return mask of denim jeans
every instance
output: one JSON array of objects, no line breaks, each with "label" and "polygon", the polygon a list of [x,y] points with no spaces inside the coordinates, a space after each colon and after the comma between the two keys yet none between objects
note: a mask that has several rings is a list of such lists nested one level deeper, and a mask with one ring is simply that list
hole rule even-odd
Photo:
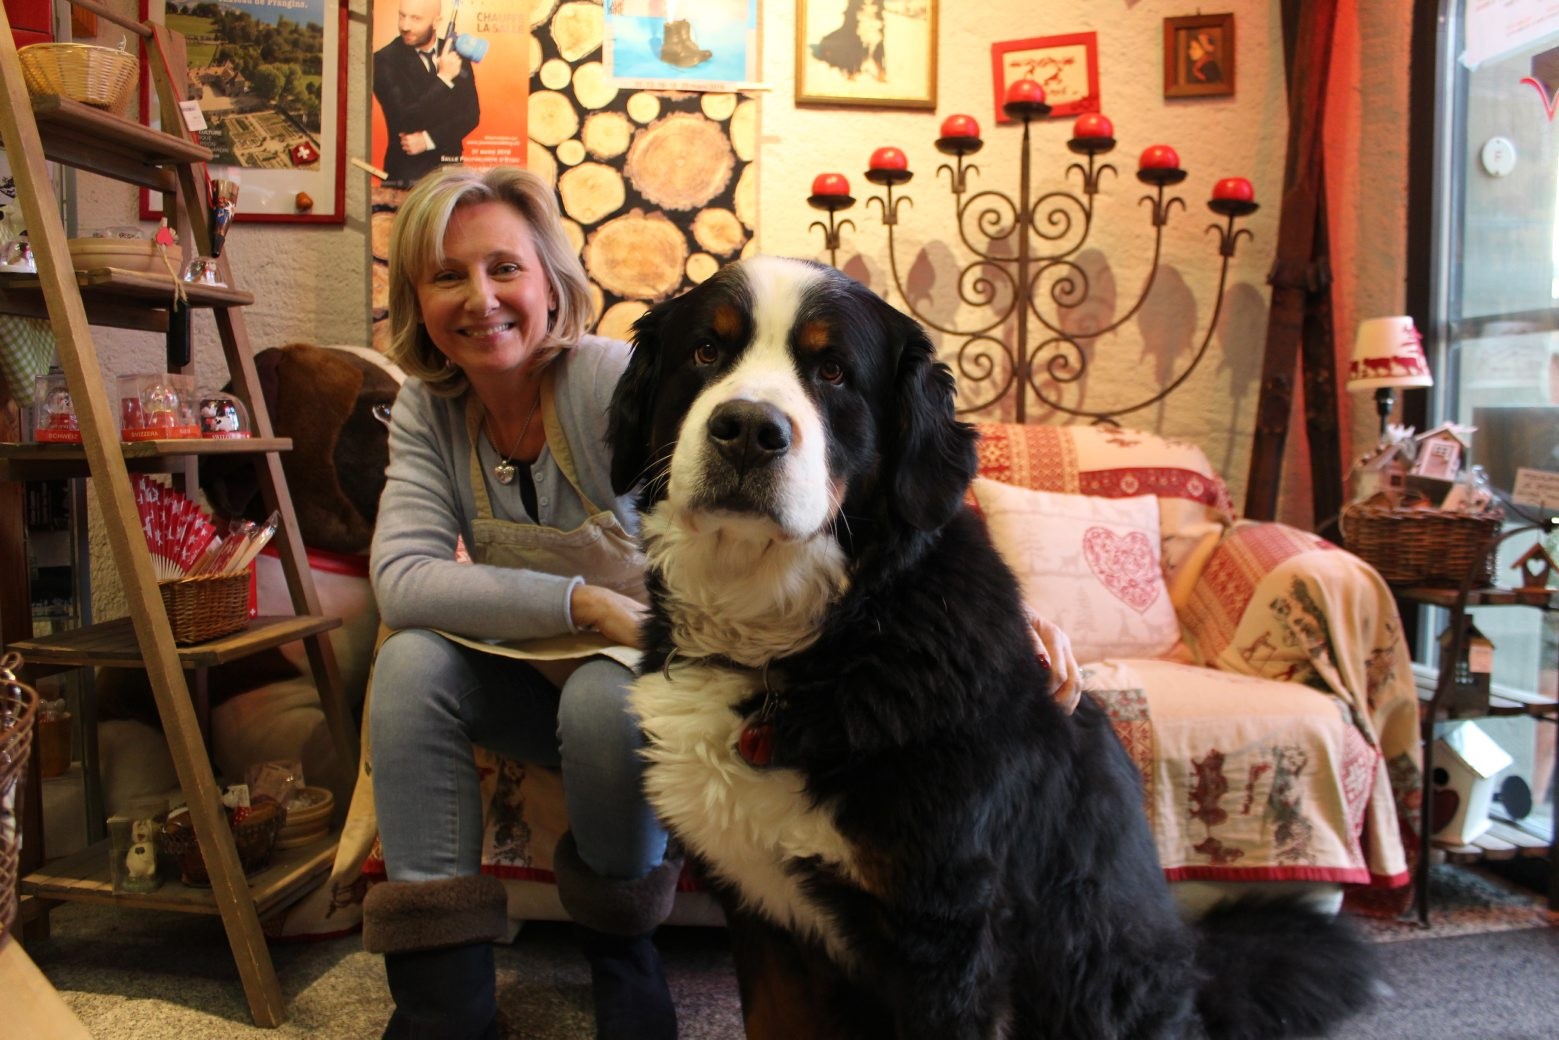
[{"label": "denim jeans", "polygon": [[561,768],[568,818],[582,859],[600,876],[623,879],[640,877],[662,863],[667,838],[641,792],[641,734],[625,703],[632,672],[609,658],[592,658],[580,666],[558,690],[525,662],[469,649],[426,629],[396,631],[382,644],[374,664],[369,717],[373,790],[388,878],[394,881],[423,881],[478,874],[483,840],[483,812],[472,744],[523,762]]}]

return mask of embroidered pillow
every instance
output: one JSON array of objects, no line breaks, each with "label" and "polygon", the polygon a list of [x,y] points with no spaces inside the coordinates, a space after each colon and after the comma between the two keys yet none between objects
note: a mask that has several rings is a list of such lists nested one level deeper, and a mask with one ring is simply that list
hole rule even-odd
[{"label": "embroidered pillow", "polygon": [[1067,632],[1079,663],[1114,658],[1181,657],[1180,629],[1161,569],[1158,500],[1154,495],[1113,498],[1035,491],[977,477],[972,490],[995,546],[1019,579],[1027,604]]}]

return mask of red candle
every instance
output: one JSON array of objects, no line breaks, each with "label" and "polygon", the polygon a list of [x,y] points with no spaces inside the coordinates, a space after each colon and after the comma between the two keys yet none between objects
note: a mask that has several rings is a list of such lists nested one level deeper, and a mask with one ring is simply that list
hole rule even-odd
[{"label": "red candle", "polygon": [[869,168],[873,170],[891,170],[900,171],[907,170],[908,162],[906,155],[898,148],[890,146],[877,148],[872,154],[869,161]]},{"label": "red candle", "polygon": [[1254,198],[1253,186],[1248,179],[1241,177],[1230,177],[1218,180],[1212,190],[1212,198],[1216,200],[1227,200],[1243,202],[1251,202]]},{"label": "red candle", "polygon": [[812,186],[812,194],[819,196],[848,196],[850,192],[848,180],[845,176],[839,173],[821,173],[815,177]]},{"label": "red candle", "polygon": [[974,117],[963,114],[955,114],[946,118],[941,125],[941,136],[945,138],[979,138],[980,134],[979,124]]},{"label": "red candle", "polygon": [[1008,85],[1005,98],[1006,103],[1043,103],[1045,99],[1045,91],[1039,82],[1025,78],[1014,81]]},{"label": "red candle", "polygon": [[1079,116],[1074,124],[1073,138],[1113,138],[1113,126],[1111,120],[1102,114],[1096,113],[1086,113]]},{"label": "red candle", "polygon": [[1152,145],[1142,152],[1139,161],[1139,169],[1178,169],[1180,164],[1179,156],[1174,149],[1167,145]]}]

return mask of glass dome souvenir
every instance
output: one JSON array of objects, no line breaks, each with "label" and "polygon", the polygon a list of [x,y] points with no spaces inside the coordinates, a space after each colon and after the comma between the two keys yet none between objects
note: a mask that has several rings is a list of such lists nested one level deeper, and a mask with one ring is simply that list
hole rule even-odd
[{"label": "glass dome souvenir", "polygon": [[174,373],[139,373],[119,376],[117,381],[120,403],[120,440],[127,441],[196,438],[201,436],[196,411],[196,395],[193,376]]},{"label": "glass dome souvenir", "polygon": [[73,399],[63,373],[38,377],[35,382],[34,407],[36,416],[34,436],[37,443],[53,443],[80,444],[82,439]]},{"label": "glass dome souvenir", "polygon": [[239,439],[252,437],[247,409],[241,400],[232,394],[214,390],[203,395],[199,403],[200,436],[205,439]]}]

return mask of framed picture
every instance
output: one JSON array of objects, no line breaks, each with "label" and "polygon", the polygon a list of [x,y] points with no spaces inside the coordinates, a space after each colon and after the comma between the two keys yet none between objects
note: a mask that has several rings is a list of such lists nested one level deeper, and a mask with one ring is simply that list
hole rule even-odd
[{"label": "framed picture", "polygon": [[1013,81],[1024,79],[1036,80],[1044,89],[1046,102],[1051,105],[1051,116],[1067,116],[1100,111],[1100,97],[1096,32],[1088,32],[992,43],[992,68],[995,120],[1002,124],[1015,122],[1002,111],[1008,87]]},{"label": "framed picture", "polygon": [[1232,13],[1165,18],[1164,23],[1164,97],[1193,97],[1233,95],[1235,91],[1235,19]]},{"label": "framed picture", "polygon": [[938,0],[797,0],[796,29],[796,103],[803,104],[847,105],[917,109],[936,108]]},{"label": "framed picture", "polygon": [[[205,127],[195,130],[201,143],[213,152],[208,175],[238,184],[235,221],[341,224],[345,219],[347,1],[336,0],[141,0],[141,18],[160,21],[186,37],[189,94]],[[154,127],[161,125],[150,77],[143,60],[141,79],[142,122]],[[161,195],[142,189],[140,219],[161,218]]]}]

